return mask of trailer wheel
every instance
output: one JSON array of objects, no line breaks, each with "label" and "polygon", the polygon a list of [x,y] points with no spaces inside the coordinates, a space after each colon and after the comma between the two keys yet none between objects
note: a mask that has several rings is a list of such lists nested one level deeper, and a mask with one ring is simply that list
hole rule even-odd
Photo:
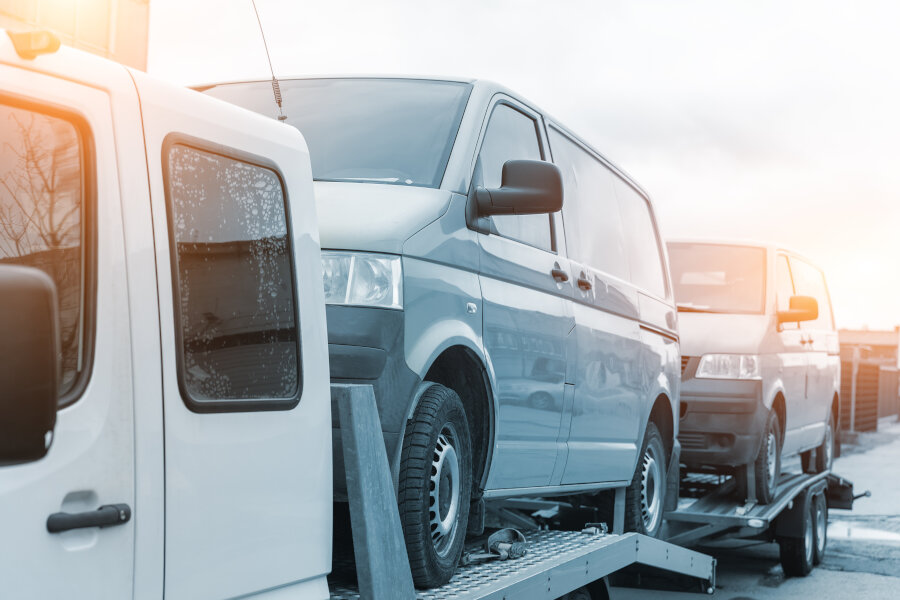
[{"label": "trailer wheel", "polygon": [[827,545],[827,535],[828,513],[827,504],[824,493],[816,495],[812,503],[813,507],[814,536],[815,544],[813,561],[814,565],[818,565],[823,562]]},{"label": "trailer wheel", "polygon": [[467,526],[472,484],[471,445],[469,429],[464,408],[457,394],[452,389],[433,383],[423,394],[404,436],[399,475],[398,502],[401,521],[414,583],[417,587],[428,588],[443,585],[453,576],[462,553]]},{"label": "trailer wheel", "polygon": [[778,541],[780,549],[780,559],[784,573],[789,576],[804,577],[810,573],[814,566],[815,546],[814,516],[815,502],[809,502],[802,512],[802,531],[800,537],[781,537]]},{"label": "trailer wheel", "polygon": [[658,537],[662,526],[666,483],[666,454],[662,437],[655,423],[649,421],[645,434],[632,482],[626,489],[625,529],[653,537]]}]

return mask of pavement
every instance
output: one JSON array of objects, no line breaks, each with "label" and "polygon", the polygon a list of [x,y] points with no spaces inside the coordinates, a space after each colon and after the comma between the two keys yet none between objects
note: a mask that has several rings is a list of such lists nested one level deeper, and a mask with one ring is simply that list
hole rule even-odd
[{"label": "pavement", "polygon": [[[900,422],[881,420],[878,433],[859,433],[854,445],[844,445],[841,457],[835,460],[834,472],[854,483],[855,492],[871,491],[872,497],[857,500],[852,511],[832,510],[829,517],[829,537],[825,560],[806,578],[786,578],[780,566],[777,544],[743,541],[729,548],[694,548],[717,557],[718,562],[716,598],[723,600],[746,600],[814,598],[820,600],[852,598],[863,600],[900,599]],[[616,600],[647,599],[682,599],[710,597],[702,594],[622,588],[612,588],[612,598]],[[799,469],[799,459],[793,459],[785,464],[786,470]]]}]

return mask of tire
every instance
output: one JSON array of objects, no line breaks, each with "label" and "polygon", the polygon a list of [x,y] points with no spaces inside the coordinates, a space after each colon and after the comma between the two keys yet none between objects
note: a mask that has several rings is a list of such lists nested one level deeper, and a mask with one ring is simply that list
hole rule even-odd
[{"label": "tire", "polygon": [[399,473],[398,503],[401,522],[414,583],[419,588],[437,587],[449,581],[455,571],[463,550],[468,521],[472,484],[472,455],[469,429],[463,405],[455,391],[438,384],[432,384],[422,395],[404,436]]},{"label": "tire", "polygon": [[779,539],[780,559],[785,576],[805,577],[812,571],[814,562],[815,548],[814,515],[814,503],[810,502],[808,507],[803,512],[802,534],[800,538],[784,537]]},{"label": "tire", "polygon": [[665,500],[667,459],[663,439],[655,423],[649,421],[644,437],[639,457],[631,484],[626,489],[624,529],[653,537],[658,537],[662,527]]},{"label": "tire", "polygon": [[827,546],[827,535],[828,513],[827,503],[824,492],[815,497],[813,503],[813,513],[812,513],[814,529],[814,547],[813,564],[818,565],[822,563],[824,559]]},{"label": "tire", "polygon": [[835,453],[834,442],[835,438],[834,431],[834,416],[830,409],[829,414],[826,424],[825,436],[821,445],[815,449],[815,454],[814,469],[815,473],[820,473],[831,470]]},{"label": "tire", "polygon": [[781,451],[782,445],[780,433],[780,425],[777,413],[773,409],[769,414],[762,438],[759,452],[753,465],[756,482],[756,499],[761,504],[770,504],[774,499],[781,468]]}]

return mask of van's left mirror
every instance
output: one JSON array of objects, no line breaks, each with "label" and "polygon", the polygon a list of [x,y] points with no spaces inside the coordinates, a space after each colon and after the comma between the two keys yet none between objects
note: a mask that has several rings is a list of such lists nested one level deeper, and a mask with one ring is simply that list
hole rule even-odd
[{"label": "van's left mirror", "polygon": [[56,420],[60,371],[60,348],[56,290],[53,281],[42,271],[34,268],[0,264],[0,466],[35,461],[45,456],[49,449]]}]

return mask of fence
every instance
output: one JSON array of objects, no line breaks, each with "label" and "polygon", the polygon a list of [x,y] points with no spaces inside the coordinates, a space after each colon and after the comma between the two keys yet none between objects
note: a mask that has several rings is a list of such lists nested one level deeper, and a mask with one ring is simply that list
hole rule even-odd
[{"label": "fence", "polygon": [[[858,366],[856,385],[856,398],[854,431],[873,431],[877,430],[878,418],[900,414],[900,381],[897,369],[884,367],[879,365],[860,362]],[[841,429],[850,430],[850,415],[851,417],[853,366],[851,361],[841,362]]]}]

